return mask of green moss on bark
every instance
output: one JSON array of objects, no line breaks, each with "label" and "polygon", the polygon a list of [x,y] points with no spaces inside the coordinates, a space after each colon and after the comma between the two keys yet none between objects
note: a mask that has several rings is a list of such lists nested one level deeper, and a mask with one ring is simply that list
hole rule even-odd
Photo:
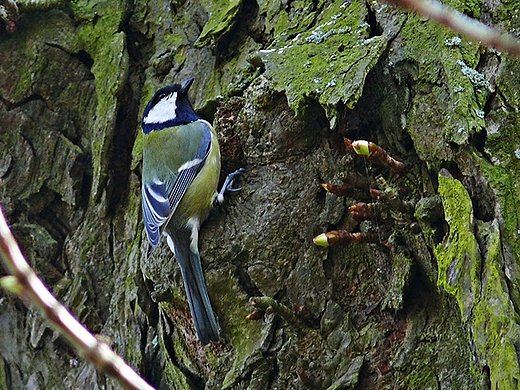
[{"label": "green moss on bark", "polygon": [[[324,9],[314,28],[300,30],[294,38],[286,33],[282,33],[268,50],[263,50],[259,53],[265,64],[267,76],[272,79],[274,89],[285,92],[290,107],[298,114],[302,114],[305,110],[307,98],[317,99],[325,110],[329,119],[335,124],[336,107],[340,101],[348,108],[353,108],[363,92],[365,78],[385,50],[389,37],[382,35],[372,37],[370,25],[364,21],[368,18],[366,3],[357,0],[347,3],[337,0]],[[312,7],[306,7],[309,16],[313,16]]]},{"label": "green moss on bark", "polygon": [[517,342],[520,338],[520,327],[517,322],[519,318],[515,311],[508,292],[508,287],[505,283],[506,278],[503,271],[502,242],[498,221],[494,219],[493,223],[481,223],[480,228],[480,236],[485,237],[486,250],[482,275],[482,291],[481,298],[475,305],[472,327],[478,356],[490,367],[490,377],[492,388],[507,389],[517,389],[520,381],[520,366],[517,356]]},{"label": "green moss on bark", "polygon": [[236,18],[242,4],[242,0],[233,0],[229,1],[205,1],[201,2],[208,14],[208,20],[203,29],[195,45],[202,47],[226,33],[230,31],[236,21]]},{"label": "green moss on bark", "polygon": [[461,182],[451,176],[447,171],[443,170],[439,175],[439,193],[441,197],[445,213],[445,218],[449,226],[449,231],[443,242],[434,249],[438,264],[438,285],[456,297],[463,317],[468,318],[475,302],[479,299],[480,290],[479,281],[481,261],[476,238],[473,232],[474,226],[472,204],[469,195]]},{"label": "green moss on bark", "polygon": [[208,273],[209,291],[215,306],[216,313],[218,314],[221,325],[225,326],[224,333],[228,338],[229,343],[233,346],[233,362],[225,377],[221,386],[224,389],[230,389],[238,383],[243,372],[248,371],[263,360],[261,348],[265,335],[262,338],[263,321],[249,321],[245,318],[253,309],[248,303],[248,298],[246,294],[240,290],[238,280],[230,266],[225,269],[219,269],[219,272]]},{"label": "green moss on bark", "polygon": [[[416,16],[410,15],[400,34],[405,43],[403,50],[396,56],[395,61],[409,61],[417,66],[419,84],[408,128],[409,133],[413,140],[420,157],[432,167],[439,167],[442,161],[449,161],[452,157],[450,143],[461,145],[467,144],[471,136],[485,129],[484,107],[490,94],[489,80],[475,69],[479,60],[480,46],[460,37],[453,31]],[[430,135],[425,142],[423,135],[426,128]],[[472,13],[478,13],[475,4],[471,3]],[[463,4],[455,4],[461,8]],[[428,143],[429,138],[435,139]]]},{"label": "green moss on bark", "polygon": [[93,124],[91,146],[93,168],[92,201],[99,203],[106,184],[109,165],[109,154],[114,134],[120,95],[128,75],[128,56],[125,45],[126,41],[125,33],[120,31],[120,26],[126,10],[126,1],[105,1],[93,3],[86,1],[78,0],[70,4],[76,18],[82,21],[78,31],[78,36],[82,47],[91,56],[93,63],[91,70],[95,78],[97,105]]},{"label": "green moss on bark", "polygon": [[[444,171],[439,176],[439,193],[442,199],[446,218],[450,230],[443,243],[435,248],[435,254],[438,262],[439,272],[438,284],[457,299],[462,314],[467,326],[471,329],[472,341],[475,345],[478,362],[474,369],[475,375],[480,373],[479,365],[484,364],[490,368],[492,388],[509,389],[517,388],[517,384],[520,379],[520,368],[516,352],[515,344],[520,336],[520,328],[517,322],[518,318],[509,295],[509,287],[505,284],[504,263],[502,252],[502,243],[497,219],[489,223],[480,222],[476,227],[473,218],[473,211],[470,197],[462,184]],[[483,250],[479,250],[476,234],[481,238]]]}]

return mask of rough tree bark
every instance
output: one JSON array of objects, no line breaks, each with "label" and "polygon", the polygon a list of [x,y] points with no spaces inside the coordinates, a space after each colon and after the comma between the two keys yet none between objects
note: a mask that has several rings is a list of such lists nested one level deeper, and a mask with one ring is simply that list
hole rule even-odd
[{"label": "rough tree bark", "polygon": [[[336,389],[517,388],[520,379],[519,274],[519,142],[520,72],[518,60],[459,38],[455,32],[378,2],[328,1],[96,1],[76,0],[54,9],[23,14],[14,33],[0,32],[0,201],[28,258],[54,292],[94,332],[102,334],[119,353],[158,389]],[[165,245],[147,262],[140,206],[140,116],[145,103],[159,86],[195,76],[192,98],[201,115],[214,123],[221,137],[224,174],[244,165],[243,190],[214,212],[201,231],[201,252],[210,294],[222,329],[223,341],[205,348],[196,340],[178,268]],[[0,309],[0,389],[110,389],[119,387],[86,363],[46,326],[37,312],[4,295]],[[518,31],[520,12],[512,1],[449,1],[462,12],[505,30]],[[408,166],[406,174],[398,175],[345,152],[343,137],[372,140]],[[390,207],[372,222],[357,223],[349,216],[348,205],[369,200],[368,187],[377,187],[395,195]],[[332,228],[374,233],[383,243],[321,248],[313,245],[313,237]],[[269,297],[295,311],[295,317],[270,310],[255,322],[244,318],[255,309],[247,302],[251,296]],[[355,186],[351,196],[342,199],[322,190],[322,182]]]}]

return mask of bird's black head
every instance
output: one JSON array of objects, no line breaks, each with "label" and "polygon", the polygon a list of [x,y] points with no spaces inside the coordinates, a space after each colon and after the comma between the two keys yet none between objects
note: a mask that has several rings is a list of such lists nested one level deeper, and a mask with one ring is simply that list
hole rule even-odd
[{"label": "bird's black head", "polygon": [[188,99],[188,91],[194,80],[193,78],[189,78],[181,84],[173,84],[162,88],[157,91],[154,96],[148,104],[143,114],[142,124],[143,132],[146,134],[152,131],[159,130],[169,127],[176,126],[193,122],[201,118],[194,111]]}]

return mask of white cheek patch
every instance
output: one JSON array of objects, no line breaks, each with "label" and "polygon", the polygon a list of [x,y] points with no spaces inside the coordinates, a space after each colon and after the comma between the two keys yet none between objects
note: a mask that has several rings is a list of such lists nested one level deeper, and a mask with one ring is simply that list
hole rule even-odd
[{"label": "white cheek patch", "polygon": [[147,115],[143,120],[143,124],[158,124],[166,122],[172,120],[176,118],[177,98],[177,92],[174,92],[166,98],[161,100],[149,111]]}]

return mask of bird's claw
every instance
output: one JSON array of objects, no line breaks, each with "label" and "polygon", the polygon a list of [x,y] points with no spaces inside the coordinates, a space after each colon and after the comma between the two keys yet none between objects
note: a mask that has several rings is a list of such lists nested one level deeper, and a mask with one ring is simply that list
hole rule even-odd
[{"label": "bird's claw", "polygon": [[245,168],[241,168],[229,174],[226,179],[224,183],[222,189],[223,187],[224,192],[236,192],[241,190],[243,188],[235,188],[233,187],[234,181],[236,177],[245,173]]},{"label": "bird's claw", "polygon": [[237,192],[241,190],[242,189],[241,187],[237,188],[233,188],[234,181],[236,177],[245,173],[245,168],[241,168],[231,173],[227,176],[223,185],[220,191],[217,196],[217,204],[221,204],[223,201],[225,192]]}]

